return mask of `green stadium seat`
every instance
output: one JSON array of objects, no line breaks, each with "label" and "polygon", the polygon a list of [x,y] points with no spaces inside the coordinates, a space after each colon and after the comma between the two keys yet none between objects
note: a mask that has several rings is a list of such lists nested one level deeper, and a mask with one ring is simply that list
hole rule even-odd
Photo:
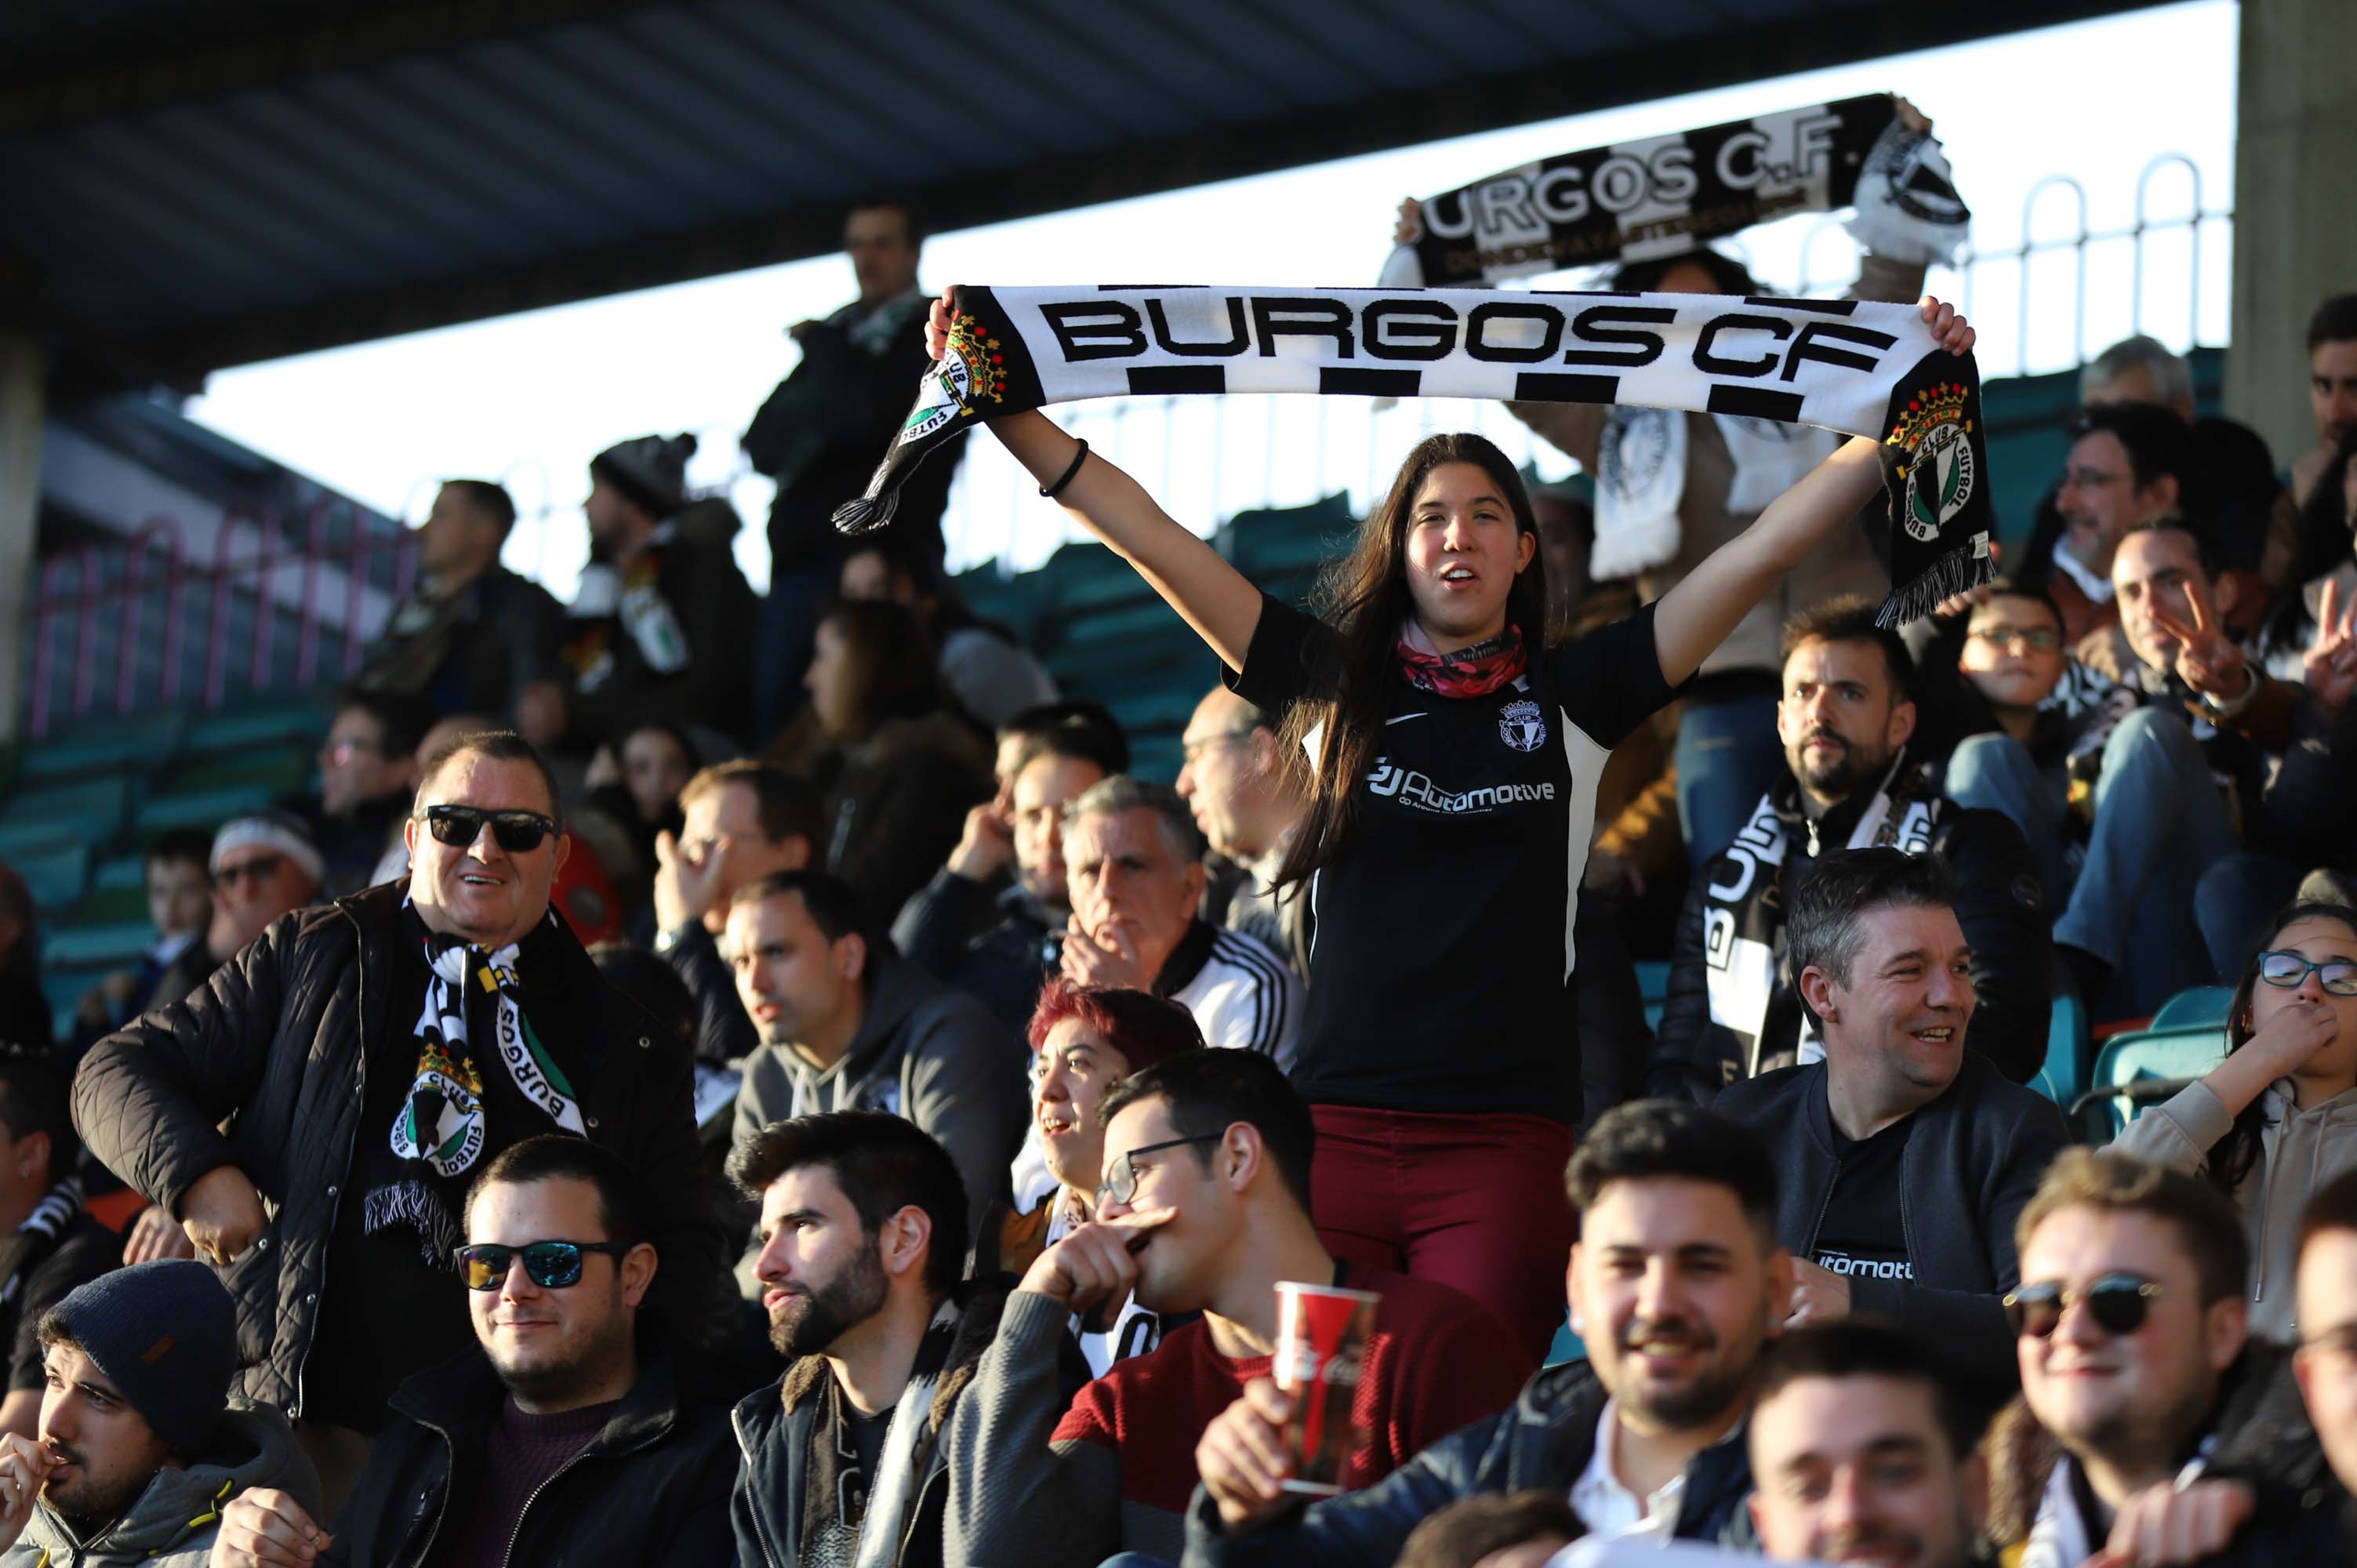
[{"label": "green stadium seat", "polygon": [[94,883],[91,890],[75,908],[71,920],[77,926],[136,921],[144,924],[147,920],[148,904],[143,877],[140,883],[130,886],[107,886]]},{"label": "green stadium seat", "polygon": [[236,784],[210,789],[176,792],[149,799],[140,809],[134,824],[143,838],[179,828],[212,829],[231,817],[269,807],[278,791],[260,785]]},{"label": "green stadium seat", "polygon": [[2029,1085],[2066,1111],[2089,1087],[2090,1046],[2084,1005],[2075,994],[2066,993],[2053,997],[2047,1057],[2042,1068]]},{"label": "green stadium seat", "polygon": [[64,1039],[74,1027],[78,1009],[83,997],[104,977],[120,965],[99,965],[69,970],[45,971],[42,976],[43,991],[50,1004],[55,1039]]},{"label": "green stadium seat", "polygon": [[1663,1001],[1666,996],[1667,986],[1673,966],[1668,961],[1647,961],[1634,963],[1641,998],[1648,1003]]},{"label": "green stadium seat", "polygon": [[324,738],[332,717],[319,694],[307,693],[199,717],[190,725],[185,748],[195,755],[253,747],[299,746],[307,754]]},{"label": "green stadium seat", "polygon": [[20,783],[38,783],[104,772],[139,772],[167,760],[178,751],[188,730],[188,717],[186,710],[166,710],[81,724],[64,735],[37,743],[26,752],[19,776]]},{"label": "green stadium seat", "polygon": [[13,860],[15,854],[47,843],[76,839],[96,845],[112,840],[122,825],[136,793],[133,779],[116,774],[18,792],[0,809],[0,855]]},{"label": "green stadium seat", "polygon": [[1232,517],[1222,536],[1228,555],[1236,567],[1257,583],[1269,574],[1316,568],[1346,552],[1360,521],[1351,509],[1347,494],[1338,492],[1303,507],[1247,510]]},{"label": "green stadium seat", "polygon": [[2154,1032],[2203,1026],[2224,1026],[2234,989],[2226,985],[2193,987],[2171,997],[2154,1016],[2148,1028]]},{"label": "green stadium seat", "polygon": [[71,925],[51,932],[44,941],[41,954],[44,969],[73,969],[95,966],[124,967],[136,961],[156,939],[155,928],[144,918],[132,921]]},{"label": "green stadium seat", "polygon": [[169,784],[172,794],[245,786],[266,789],[274,796],[306,792],[311,785],[315,769],[312,757],[289,746],[246,747],[210,755],[193,756],[170,770]]},{"label": "green stadium seat", "polygon": [[[2169,1030],[2147,1030],[2116,1036],[2104,1046],[2091,1072],[2091,1090],[2125,1087],[2144,1080],[2198,1078],[2213,1069],[2225,1057],[2227,1048],[2224,1029],[2215,1026]],[[2107,1097],[2091,1112],[2091,1127],[2104,1134],[2094,1142],[2104,1142],[2118,1133],[2132,1109],[2128,1101]]]},{"label": "green stadium seat", "polygon": [[133,853],[111,856],[100,863],[92,880],[92,889],[97,892],[113,892],[126,888],[140,889],[143,899],[145,882],[145,853]]},{"label": "green stadium seat", "polygon": [[1567,1322],[1558,1327],[1544,1363],[1550,1367],[1586,1359],[1584,1341],[1581,1337],[1573,1333]]},{"label": "green stadium seat", "polygon": [[66,909],[81,897],[90,871],[90,850],[87,842],[70,839],[42,849],[10,855],[6,861],[23,880],[37,909],[47,912]]}]

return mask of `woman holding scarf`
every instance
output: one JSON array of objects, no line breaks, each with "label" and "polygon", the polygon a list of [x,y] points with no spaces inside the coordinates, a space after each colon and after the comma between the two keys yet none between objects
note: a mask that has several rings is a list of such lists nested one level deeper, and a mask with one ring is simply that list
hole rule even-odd
[{"label": "woman holding scarf", "polygon": [[[1278,878],[1290,896],[1309,897],[1316,926],[1308,1011],[1294,1082],[1312,1105],[1319,1136],[1313,1205],[1324,1242],[1337,1256],[1450,1283],[1485,1302],[1541,1354],[1560,1321],[1572,1220],[1558,1191],[1581,1110],[1572,934],[1598,776],[1614,745],[1659,706],[1786,572],[1867,502],[1880,486],[1876,441],[1850,439],[1657,601],[1626,620],[1550,648],[1536,528],[1524,486],[1503,453],[1476,435],[1437,435],[1417,445],[1321,588],[1322,616],[1311,618],[1263,594],[1126,476],[1033,410],[992,421],[992,431],[1071,517],[1131,564],[1223,660],[1231,687],[1281,721],[1312,805]],[[1968,352],[1975,334],[1952,307],[1926,298],[1921,314],[1945,349]],[[948,329],[947,298],[934,306],[927,341],[938,360]]]}]

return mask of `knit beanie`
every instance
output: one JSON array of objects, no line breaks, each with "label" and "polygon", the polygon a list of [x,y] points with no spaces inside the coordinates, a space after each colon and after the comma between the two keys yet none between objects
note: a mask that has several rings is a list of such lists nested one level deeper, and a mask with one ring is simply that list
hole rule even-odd
[{"label": "knit beanie", "polygon": [[182,1455],[201,1454],[216,1434],[237,1364],[235,1307],[211,1266],[193,1260],[164,1260],[125,1267],[86,1283],[68,1294],[52,1312],[67,1336],[98,1368],[167,1444]]},{"label": "knit beanie", "polygon": [[598,454],[589,464],[593,477],[604,478],[623,494],[660,521],[682,510],[686,501],[685,465],[697,448],[697,438],[690,433],[670,437],[649,435],[621,442]]}]

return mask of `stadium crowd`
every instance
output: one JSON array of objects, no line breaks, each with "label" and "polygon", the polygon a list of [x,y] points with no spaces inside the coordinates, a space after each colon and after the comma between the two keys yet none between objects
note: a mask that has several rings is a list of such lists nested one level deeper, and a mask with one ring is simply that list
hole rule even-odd
[{"label": "stadium crowd", "polygon": [[[766,597],[734,565],[726,503],[689,493],[690,437],[625,440],[590,465],[588,564],[570,606],[499,564],[516,509],[497,483],[452,479],[421,527],[421,581],[331,715],[317,795],[148,847],[155,947],[53,1038],[24,886],[0,866],[1,1563],[420,1564],[1534,1565],[1588,1540],[1932,1567],[2349,1561],[2357,1516],[2357,294],[2317,305],[2309,329],[2317,444],[2287,468],[2244,426],[2197,415],[2186,361],[2138,337],[2087,366],[2069,451],[2019,562],[1900,634],[1884,628],[1875,444],[1837,445],[1764,504],[1735,505],[1742,463],[1711,416],[1692,413],[1675,553],[1635,578],[1593,573],[1590,503],[1462,434],[1417,446],[1308,609],[1265,595],[1115,467],[1032,412],[990,428],[1076,521],[1135,567],[1225,666],[1187,723],[1176,783],[1138,777],[1113,714],[1060,697],[1034,652],[963,604],[942,565],[948,460],[920,471],[888,532],[845,540],[828,514],[865,483],[947,326],[919,280],[919,217],[889,200],[848,216],[857,300],[794,331],[803,360],[752,419],[744,448],[777,483]],[[2117,1022],[2202,983],[2232,987],[2222,1061],[2144,1101],[2105,1147],[2038,1087],[2056,996]],[[1375,1294],[1338,1484],[1301,1484],[1303,1397],[1279,1357],[1279,1281]],[[1620,268],[1614,289],[1760,294],[1738,263],[1710,251]],[[1589,468],[1613,436],[1611,410],[1555,403],[1513,411]],[[1921,271],[1868,256],[1859,296],[1917,298]],[[1640,998],[1635,960],[1669,965],[1658,1031]],[[1930,299],[1922,318],[1958,352],[1971,328]]]}]

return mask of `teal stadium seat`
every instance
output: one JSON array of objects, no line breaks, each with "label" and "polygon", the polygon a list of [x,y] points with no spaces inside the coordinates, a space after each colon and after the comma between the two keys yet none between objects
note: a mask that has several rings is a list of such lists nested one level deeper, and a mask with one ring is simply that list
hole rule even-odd
[{"label": "teal stadium seat", "polygon": [[6,856],[7,862],[24,882],[38,911],[49,912],[66,909],[81,899],[90,871],[90,847],[85,841],[71,840]]},{"label": "teal stadium seat", "polygon": [[2084,1005],[2073,993],[2053,997],[2048,1051],[2043,1067],[2029,1085],[2066,1111],[2089,1088],[2091,1046]]},{"label": "teal stadium seat", "polygon": [[[2126,1087],[2141,1081],[2200,1078],[2216,1067],[2226,1056],[2226,1037],[2222,1026],[2167,1030],[2149,1030],[2114,1036],[2104,1047],[2093,1067],[2091,1090]],[[2101,1101],[2091,1116],[2091,1130],[2102,1134],[2091,1141],[2101,1143],[2117,1135],[2133,1108],[2128,1101],[2114,1096]]]}]

